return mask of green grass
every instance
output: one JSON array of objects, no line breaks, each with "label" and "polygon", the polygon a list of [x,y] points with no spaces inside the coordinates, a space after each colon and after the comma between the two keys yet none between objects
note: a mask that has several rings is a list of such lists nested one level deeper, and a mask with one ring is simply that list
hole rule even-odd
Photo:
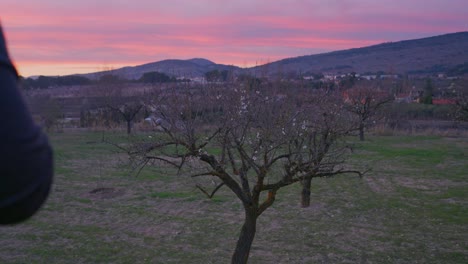
[{"label": "green grass", "polygon": [[[356,146],[349,162],[355,167],[373,169],[362,178],[350,174],[333,178],[313,180],[311,207],[304,209],[299,208],[300,185],[291,186],[280,190],[275,204],[259,218],[257,232],[251,253],[251,263],[468,263],[468,139],[420,136],[369,137],[366,142],[352,142]],[[241,226],[243,211],[235,196],[225,188],[220,189],[219,194],[209,201],[195,186],[197,181],[185,175],[177,175],[171,169],[154,166],[149,167],[136,176],[131,174],[124,155],[118,154],[113,146],[102,142],[102,132],[52,134],[50,138],[55,150],[56,176],[52,193],[43,209],[31,219],[19,225],[0,228],[0,263],[228,263]],[[105,138],[118,142],[127,139],[124,134],[104,134]]]},{"label": "green grass", "polygon": [[194,193],[190,193],[172,192],[151,192],[153,193],[149,193],[149,197],[154,198],[169,199],[173,198],[171,199],[197,199],[194,197]]}]

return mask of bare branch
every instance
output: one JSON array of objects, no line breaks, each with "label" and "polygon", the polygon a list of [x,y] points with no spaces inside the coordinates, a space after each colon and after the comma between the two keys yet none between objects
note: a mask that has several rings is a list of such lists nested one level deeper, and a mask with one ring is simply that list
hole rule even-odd
[{"label": "bare branch", "polygon": [[218,173],[214,171],[209,171],[209,172],[194,174],[190,175],[190,177],[195,178],[195,177],[208,176],[219,176],[219,173]]},{"label": "bare branch", "polygon": [[221,184],[217,185],[215,189],[210,193],[207,192],[203,187],[198,184],[195,186],[200,190],[210,199],[214,196],[217,191],[223,186],[224,186],[224,183],[219,183]]},{"label": "bare branch", "polygon": [[259,206],[258,211],[258,215],[260,215],[268,208],[274,203],[276,196],[276,191],[278,190],[272,189],[274,190],[269,190],[268,193],[266,200]]},{"label": "bare branch", "polygon": [[145,159],[150,160],[157,160],[162,161],[173,166],[177,168],[179,168],[182,166],[179,164],[169,160],[166,158],[161,157],[157,156],[145,156]]}]

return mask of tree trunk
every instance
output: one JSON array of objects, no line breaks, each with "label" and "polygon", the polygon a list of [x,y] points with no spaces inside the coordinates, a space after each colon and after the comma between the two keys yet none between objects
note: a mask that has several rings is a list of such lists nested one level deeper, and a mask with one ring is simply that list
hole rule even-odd
[{"label": "tree trunk", "polygon": [[242,227],[238,241],[236,246],[235,251],[232,257],[232,264],[242,264],[247,263],[252,243],[254,239],[256,231],[256,226],[257,216],[254,210],[245,209],[245,216],[244,223]]},{"label": "tree trunk", "polygon": [[360,124],[359,129],[359,137],[360,141],[364,141],[364,124]]},{"label": "tree trunk", "polygon": [[302,181],[302,189],[301,200],[301,204],[302,208],[305,208],[310,206],[311,185],[312,178],[306,178],[306,179]]},{"label": "tree trunk", "polygon": [[132,121],[130,120],[131,121],[127,121],[127,134],[131,134],[132,125]]}]

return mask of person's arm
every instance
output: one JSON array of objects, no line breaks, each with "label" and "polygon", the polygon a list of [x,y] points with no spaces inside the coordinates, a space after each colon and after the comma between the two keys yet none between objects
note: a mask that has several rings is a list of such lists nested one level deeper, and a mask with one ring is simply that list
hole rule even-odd
[{"label": "person's arm", "polygon": [[4,37],[0,26],[0,224],[11,224],[20,222],[30,217],[37,211],[47,198],[52,181],[53,167],[52,150],[45,135],[34,123],[17,87],[18,77],[16,71],[9,58]]}]

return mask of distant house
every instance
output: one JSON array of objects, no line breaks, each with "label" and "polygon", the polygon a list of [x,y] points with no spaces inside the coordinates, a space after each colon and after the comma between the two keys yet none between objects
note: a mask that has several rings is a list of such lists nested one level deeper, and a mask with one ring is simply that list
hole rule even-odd
[{"label": "distant house", "polygon": [[362,75],[361,78],[368,80],[373,80],[377,78],[377,75]]},{"label": "distant house", "polygon": [[331,75],[324,75],[324,79],[327,80],[329,80],[330,81],[335,79],[335,76]]},{"label": "distant house", "polygon": [[413,87],[409,93],[403,93],[395,94],[394,99],[395,102],[400,103],[411,103],[415,102],[418,103],[420,98],[421,98],[423,91],[414,87]]},{"label": "distant house", "polygon": [[410,103],[414,101],[413,97],[411,93],[399,93],[401,94],[396,94],[394,97],[394,101],[398,103]]},{"label": "distant house", "polygon": [[207,80],[203,77],[182,77],[181,79],[185,80],[189,80],[194,83],[199,83],[203,84],[207,83]]},{"label": "distant house", "polygon": [[398,75],[380,75],[380,78],[383,79],[398,79]]}]

